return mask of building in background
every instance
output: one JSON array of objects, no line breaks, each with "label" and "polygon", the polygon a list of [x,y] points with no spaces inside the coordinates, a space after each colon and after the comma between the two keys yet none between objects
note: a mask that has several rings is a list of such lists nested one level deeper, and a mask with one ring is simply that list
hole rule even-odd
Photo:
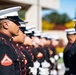
[{"label": "building in background", "polygon": [[22,10],[25,10],[26,12],[24,16],[25,16],[26,20],[28,20],[28,25],[36,25],[36,29],[38,30],[42,30],[42,13],[41,13],[43,9],[57,10],[59,7],[59,0],[0,0],[0,9],[1,9],[14,6],[22,6]]}]

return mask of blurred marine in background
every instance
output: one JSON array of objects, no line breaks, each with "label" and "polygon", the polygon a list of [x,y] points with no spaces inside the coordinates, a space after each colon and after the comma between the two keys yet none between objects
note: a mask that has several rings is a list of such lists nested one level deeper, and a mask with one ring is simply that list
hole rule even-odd
[{"label": "blurred marine in background", "polygon": [[66,68],[65,69],[65,74],[63,75],[70,75],[69,60],[70,50],[72,46],[76,39],[76,35],[75,28],[69,28],[71,29],[67,29],[65,30],[67,39],[68,39],[68,41],[67,45],[64,50],[63,55],[64,64]]}]

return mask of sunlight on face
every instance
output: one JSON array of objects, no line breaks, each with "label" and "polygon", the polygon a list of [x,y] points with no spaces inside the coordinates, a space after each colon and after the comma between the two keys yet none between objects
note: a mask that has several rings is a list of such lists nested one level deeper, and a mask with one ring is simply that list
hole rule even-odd
[{"label": "sunlight on face", "polygon": [[14,22],[10,21],[8,22],[8,26],[9,28],[8,29],[10,33],[14,35],[18,35],[19,33],[19,28]]}]

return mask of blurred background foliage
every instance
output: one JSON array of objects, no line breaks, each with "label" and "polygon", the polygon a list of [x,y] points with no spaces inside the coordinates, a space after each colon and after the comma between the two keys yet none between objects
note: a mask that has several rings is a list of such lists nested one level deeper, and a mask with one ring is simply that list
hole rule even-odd
[{"label": "blurred background foliage", "polygon": [[25,20],[25,13],[26,11],[25,10],[21,10],[20,12],[19,10],[19,15],[21,19]]},{"label": "blurred background foliage", "polygon": [[62,14],[62,15],[56,12],[52,12],[52,13],[46,15],[42,18],[44,19],[50,23],[55,23],[57,25],[61,25],[65,24],[65,23],[70,21],[71,19],[66,15],[68,14]]},{"label": "blurred background foliage", "polygon": [[65,29],[74,27],[74,22],[69,18],[67,14],[63,13],[65,14],[60,14],[56,12],[52,12],[52,13],[45,15],[42,20],[42,29],[45,30],[64,30]]},{"label": "blurred background foliage", "polygon": [[[69,28],[73,28],[74,26],[74,22],[69,18],[67,14],[63,13],[65,14],[60,14],[56,12],[53,12],[49,14],[43,16],[42,21],[42,30],[63,30]],[[24,20],[25,20],[25,13],[26,11],[25,10],[21,10],[19,13],[20,17]]]},{"label": "blurred background foliage", "polygon": [[48,21],[44,20],[42,20],[42,29],[45,30],[52,30],[54,28],[55,24],[53,23],[49,23]]}]

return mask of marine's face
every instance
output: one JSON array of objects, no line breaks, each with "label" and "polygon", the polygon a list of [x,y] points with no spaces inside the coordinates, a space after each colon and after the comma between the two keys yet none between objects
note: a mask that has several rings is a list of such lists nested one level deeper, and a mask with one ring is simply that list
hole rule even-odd
[{"label": "marine's face", "polygon": [[18,37],[19,35],[19,38],[18,38],[20,42],[24,43],[25,38],[25,34],[20,30],[19,33]]},{"label": "marine's face", "polygon": [[14,36],[18,35],[19,33],[19,26],[17,26],[14,22],[10,21],[8,23],[8,29],[10,33]]},{"label": "marine's face", "polygon": [[20,30],[19,31],[19,35],[14,37],[13,40],[15,42],[20,43],[24,43],[25,38],[25,34]]},{"label": "marine's face", "polygon": [[49,44],[50,46],[50,40],[46,40],[48,46]]},{"label": "marine's face", "polygon": [[76,39],[76,35],[72,35],[74,34],[70,35],[67,36],[69,44],[70,43],[74,43]]},{"label": "marine's face", "polygon": [[46,44],[46,39],[45,38],[41,38],[40,42],[41,41],[45,46]]},{"label": "marine's face", "polygon": [[59,41],[55,39],[52,39],[52,44],[55,48],[59,43]]},{"label": "marine's face", "polygon": [[32,40],[28,35],[27,37],[26,35],[24,44],[27,45],[31,45],[32,41]]}]

